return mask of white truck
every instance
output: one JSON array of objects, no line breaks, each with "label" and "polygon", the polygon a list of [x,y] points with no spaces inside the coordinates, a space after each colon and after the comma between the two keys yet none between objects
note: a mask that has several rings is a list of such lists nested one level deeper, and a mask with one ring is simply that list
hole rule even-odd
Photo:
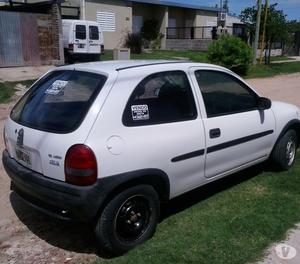
[{"label": "white truck", "polygon": [[104,49],[104,44],[103,35],[102,31],[98,25],[97,22],[84,20],[79,20],[63,19],[62,22],[65,59],[67,63],[71,63],[77,60],[80,61],[85,60],[100,60],[100,56]]}]

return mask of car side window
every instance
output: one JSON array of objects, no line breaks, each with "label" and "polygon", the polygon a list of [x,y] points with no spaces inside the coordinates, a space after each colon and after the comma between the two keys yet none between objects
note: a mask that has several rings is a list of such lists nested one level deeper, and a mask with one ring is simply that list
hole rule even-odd
[{"label": "car side window", "polygon": [[190,84],[186,74],[182,71],[168,71],[166,72],[161,72],[150,75],[140,82],[131,95],[126,106],[123,116],[123,123],[127,126],[135,126],[156,124],[182,121],[194,119],[196,118],[197,114],[195,103]]},{"label": "car side window", "polygon": [[208,70],[199,70],[194,72],[202,94],[208,118],[223,115],[249,111],[257,109],[257,101],[258,97],[252,90],[239,80],[233,76],[229,74],[223,72]]}]

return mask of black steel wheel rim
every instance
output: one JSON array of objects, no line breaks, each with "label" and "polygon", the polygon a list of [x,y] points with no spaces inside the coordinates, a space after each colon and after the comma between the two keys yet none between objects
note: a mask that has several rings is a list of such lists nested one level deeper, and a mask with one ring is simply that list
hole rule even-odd
[{"label": "black steel wheel rim", "polygon": [[115,219],[115,233],[119,239],[128,242],[133,242],[139,239],[145,232],[148,229],[151,215],[151,208],[148,200],[143,196],[134,196],[129,198],[123,203],[119,209]]}]

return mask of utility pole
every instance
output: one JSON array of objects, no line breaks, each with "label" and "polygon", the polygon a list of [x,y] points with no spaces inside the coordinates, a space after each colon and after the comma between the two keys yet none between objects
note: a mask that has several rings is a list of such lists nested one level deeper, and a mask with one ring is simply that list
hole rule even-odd
[{"label": "utility pole", "polygon": [[[263,53],[265,46],[266,27],[268,15],[269,4],[269,0],[265,0],[265,5],[264,16],[264,20],[263,31],[261,43],[260,50],[260,64],[262,64],[263,57]],[[267,53],[267,50],[266,51]]]},{"label": "utility pole", "polygon": [[254,55],[253,59],[253,63],[254,65],[257,64],[256,56],[257,52],[259,39],[260,25],[261,18],[262,6],[262,0],[259,0],[257,1],[258,5],[258,10],[256,22],[255,41],[254,39],[253,51]]}]

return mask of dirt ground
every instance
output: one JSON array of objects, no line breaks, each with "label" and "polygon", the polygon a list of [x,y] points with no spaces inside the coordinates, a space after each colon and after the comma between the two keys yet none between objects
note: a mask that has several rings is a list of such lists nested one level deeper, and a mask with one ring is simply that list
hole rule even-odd
[{"label": "dirt ground", "polygon": [[[92,229],[84,224],[67,223],[53,219],[38,212],[24,204],[15,194],[10,192],[10,182],[8,177],[4,171],[2,163],[0,163],[0,263],[19,264],[38,264],[85,263],[97,258],[95,242]],[[292,103],[300,106],[300,73],[284,76],[280,76],[273,78],[247,80],[252,86],[264,96],[268,97],[274,100],[280,100]],[[8,115],[13,104],[7,105],[0,105],[0,147],[1,153],[4,148],[2,132],[4,121]]]}]

